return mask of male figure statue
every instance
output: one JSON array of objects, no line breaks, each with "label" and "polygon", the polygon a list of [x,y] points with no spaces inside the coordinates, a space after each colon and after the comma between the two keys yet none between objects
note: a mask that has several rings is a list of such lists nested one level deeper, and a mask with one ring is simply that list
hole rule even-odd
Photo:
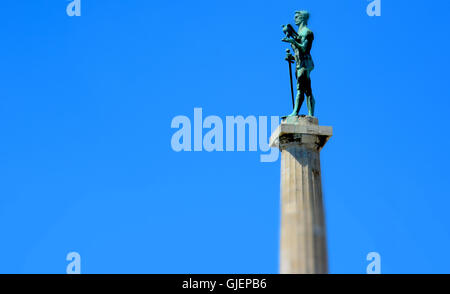
[{"label": "male figure statue", "polygon": [[[314,38],[314,34],[307,26],[309,18],[309,12],[305,11],[297,11],[295,14],[295,23],[299,28],[297,34],[285,34],[288,36],[281,41],[290,43],[295,54],[294,55],[296,63],[297,94],[293,111],[289,116],[297,116],[304,100],[306,94],[308,113],[309,116],[314,116],[315,101],[312,92],[311,86],[310,73],[314,68],[314,64],[310,52]],[[286,25],[284,31],[287,32]]]}]

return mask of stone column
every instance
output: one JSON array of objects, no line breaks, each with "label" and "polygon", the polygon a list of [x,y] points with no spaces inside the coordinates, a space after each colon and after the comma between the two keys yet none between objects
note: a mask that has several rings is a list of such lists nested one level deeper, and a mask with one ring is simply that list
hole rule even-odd
[{"label": "stone column", "polygon": [[280,274],[328,274],[326,232],[322,192],[320,160],[320,151],[325,144],[332,135],[332,127],[319,126],[317,118],[308,116],[296,116],[283,119],[281,124],[271,137],[270,143],[272,147],[278,147],[281,152],[281,232],[280,255]]}]

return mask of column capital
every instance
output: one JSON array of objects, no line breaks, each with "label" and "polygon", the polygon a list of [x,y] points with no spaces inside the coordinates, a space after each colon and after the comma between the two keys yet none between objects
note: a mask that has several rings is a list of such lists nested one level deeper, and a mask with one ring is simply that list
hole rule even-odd
[{"label": "column capital", "polygon": [[270,146],[279,148],[281,151],[292,145],[302,145],[308,148],[319,150],[321,150],[332,135],[332,127],[328,126],[319,126],[317,117],[309,116],[295,116],[291,117],[287,117],[283,118],[280,125],[270,138]]}]

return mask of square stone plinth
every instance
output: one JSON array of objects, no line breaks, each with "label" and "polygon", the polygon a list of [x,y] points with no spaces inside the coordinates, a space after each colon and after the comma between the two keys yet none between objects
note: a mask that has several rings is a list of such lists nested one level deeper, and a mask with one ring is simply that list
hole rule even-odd
[{"label": "square stone plinth", "polygon": [[332,135],[332,127],[328,126],[319,126],[317,117],[307,116],[294,116],[290,117],[283,118],[280,125],[272,135],[270,139],[270,146],[280,148],[280,139],[284,138],[290,141],[295,139],[301,142],[301,138],[304,138],[304,140],[309,140],[313,137],[317,138],[317,143],[319,150],[323,147]]}]

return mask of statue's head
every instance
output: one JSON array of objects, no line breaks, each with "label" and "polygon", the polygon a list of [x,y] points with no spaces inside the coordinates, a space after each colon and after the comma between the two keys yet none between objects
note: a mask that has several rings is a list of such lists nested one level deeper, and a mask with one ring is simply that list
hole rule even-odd
[{"label": "statue's head", "polygon": [[296,25],[301,25],[299,24],[303,23],[307,24],[309,19],[310,15],[308,11],[296,11],[295,14],[294,18]]}]

